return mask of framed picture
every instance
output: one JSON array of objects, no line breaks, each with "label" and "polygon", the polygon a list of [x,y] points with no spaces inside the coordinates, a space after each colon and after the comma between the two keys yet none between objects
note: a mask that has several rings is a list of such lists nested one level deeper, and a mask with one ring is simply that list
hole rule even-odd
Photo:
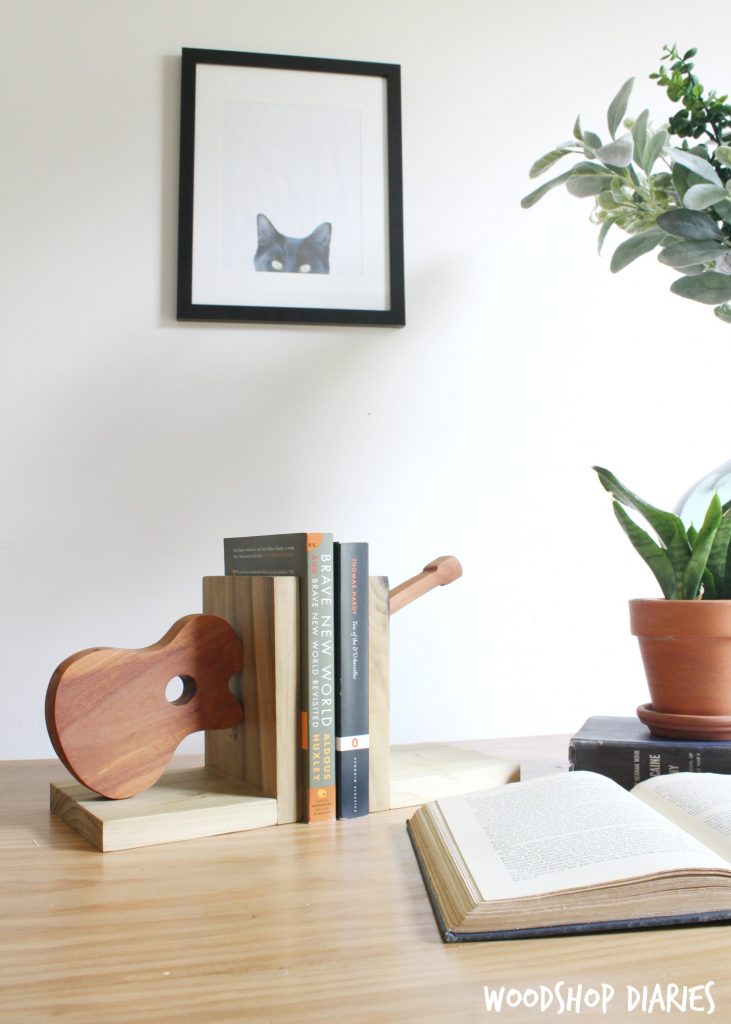
[{"label": "framed picture", "polygon": [[403,326],[404,321],[403,213],[402,209],[400,71],[399,65],[185,48],[182,53],[181,128],[177,314],[178,320]]}]

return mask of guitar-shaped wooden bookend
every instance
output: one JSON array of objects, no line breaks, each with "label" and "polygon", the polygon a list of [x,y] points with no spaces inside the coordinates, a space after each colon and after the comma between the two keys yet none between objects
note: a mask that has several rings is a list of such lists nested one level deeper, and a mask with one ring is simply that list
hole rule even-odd
[{"label": "guitar-shaped wooden bookend", "polygon": [[[182,739],[195,731],[232,728],[242,720],[244,711],[227,686],[232,675],[242,669],[242,646],[236,632],[224,619],[210,615],[193,614],[179,619],[157,643],[142,649],[91,648],[72,655],[58,666],[49,683],[46,700],[46,723],[54,749],[66,768],[85,786],[104,797],[117,799],[129,797],[155,784]],[[178,676],[184,687],[179,698],[170,701],[166,694],[168,684]]]},{"label": "guitar-shaped wooden bookend", "polygon": [[430,590],[438,586],[442,586],[450,583],[462,576],[462,567],[458,559],[454,556],[440,556],[426,565],[421,573],[409,579],[392,589],[389,594],[390,614],[393,614]]}]

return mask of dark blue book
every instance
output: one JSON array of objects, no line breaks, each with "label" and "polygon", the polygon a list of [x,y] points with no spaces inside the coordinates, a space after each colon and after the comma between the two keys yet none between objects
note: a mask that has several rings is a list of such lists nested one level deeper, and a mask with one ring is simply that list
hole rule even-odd
[{"label": "dark blue book", "polygon": [[361,542],[334,543],[335,614],[336,750],[335,756],[337,817],[351,818],[369,814],[369,733],[368,590],[369,585],[368,544]]},{"label": "dark blue book", "polygon": [[680,772],[710,772],[731,775],[731,742],[664,738],[654,736],[636,717],[593,716],[589,718],[576,735],[569,741],[569,770],[585,770],[605,775],[629,790],[638,783],[652,777]]}]

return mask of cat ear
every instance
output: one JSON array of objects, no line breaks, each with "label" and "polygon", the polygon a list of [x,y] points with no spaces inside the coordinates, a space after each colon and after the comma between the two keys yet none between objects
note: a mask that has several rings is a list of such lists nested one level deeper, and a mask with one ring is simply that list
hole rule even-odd
[{"label": "cat ear", "polygon": [[330,222],[324,222],[314,229],[309,238],[314,243],[324,248],[330,245],[332,226]]},{"label": "cat ear", "polygon": [[276,239],[280,234],[269,219],[264,214],[260,213],[257,216],[257,230],[259,243],[270,243]]}]

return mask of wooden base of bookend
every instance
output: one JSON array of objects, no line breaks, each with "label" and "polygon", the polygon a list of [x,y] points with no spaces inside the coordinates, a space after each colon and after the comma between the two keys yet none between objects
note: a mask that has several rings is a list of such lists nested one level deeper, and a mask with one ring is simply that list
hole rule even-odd
[{"label": "wooden base of bookend", "polygon": [[445,743],[422,743],[391,746],[390,770],[391,774],[390,801],[391,808],[415,806],[448,796],[459,795],[516,781],[521,777],[519,763]]},{"label": "wooden base of bookend", "polygon": [[277,823],[295,822],[300,819],[299,753],[299,604],[298,581],[295,577],[221,576],[203,578],[203,607],[205,612],[226,619],[241,639],[243,650],[243,669],[232,680],[233,693],[244,706],[244,721],[232,729],[205,732],[205,764],[243,785],[248,790],[277,800]]},{"label": "wooden base of bookend", "polygon": [[112,800],[99,796],[77,782],[51,784],[51,810],[100,851],[109,852],[248,830],[277,824],[277,803],[276,799],[247,794],[243,787],[209,768],[201,767],[189,770],[171,769],[151,788],[126,800]]}]

